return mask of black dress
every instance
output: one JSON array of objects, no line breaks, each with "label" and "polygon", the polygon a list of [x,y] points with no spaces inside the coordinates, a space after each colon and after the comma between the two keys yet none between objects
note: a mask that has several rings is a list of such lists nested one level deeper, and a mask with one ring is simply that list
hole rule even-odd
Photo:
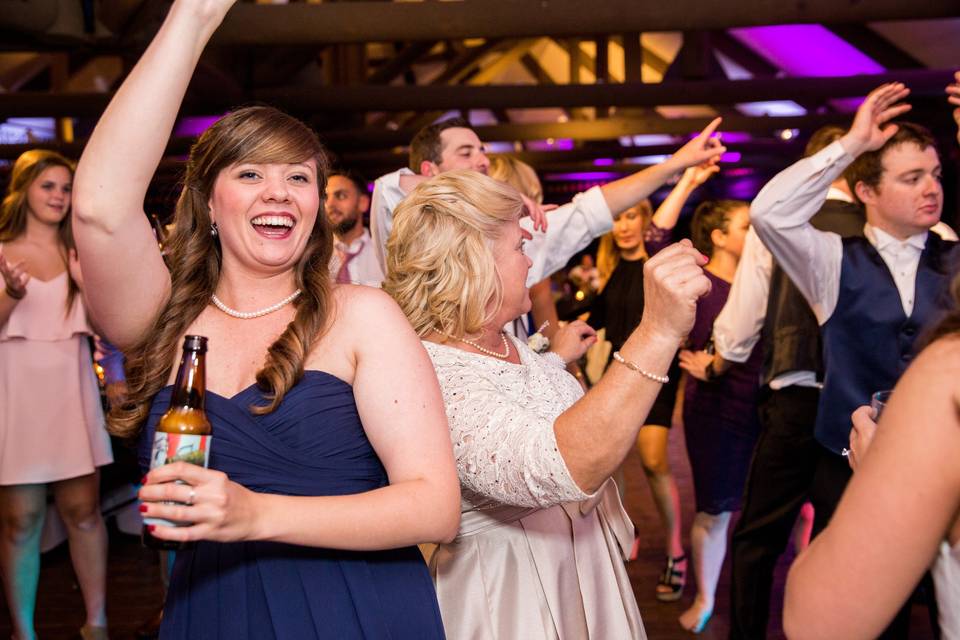
[{"label": "black dress", "polygon": [[[643,275],[644,259],[629,261],[621,259],[611,275],[605,287],[595,299],[591,307],[588,324],[595,329],[606,328],[606,340],[611,342],[613,351],[619,350],[640,322],[644,306]],[[662,388],[644,424],[670,427],[673,410],[681,371],[675,357],[668,373],[670,381]]]}]

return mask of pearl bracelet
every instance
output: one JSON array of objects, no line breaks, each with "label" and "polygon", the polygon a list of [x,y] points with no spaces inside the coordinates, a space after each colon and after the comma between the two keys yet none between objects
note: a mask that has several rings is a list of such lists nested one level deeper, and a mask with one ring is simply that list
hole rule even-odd
[{"label": "pearl bracelet", "polygon": [[665,384],[669,382],[669,377],[666,375],[658,375],[645,370],[635,363],[624,359],[618,351],[614,351],[613,356],[614,360],[645,377],[661,384]]}]

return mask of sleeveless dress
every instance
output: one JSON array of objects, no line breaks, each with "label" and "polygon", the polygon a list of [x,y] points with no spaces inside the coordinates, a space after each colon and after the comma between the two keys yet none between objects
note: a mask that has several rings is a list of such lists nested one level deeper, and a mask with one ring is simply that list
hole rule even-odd
[{"label": "sleeveless dress", "polygon": [[[685,440],[694,483],[696,511],[716,515],[723,512],[740,510],[742,496],[753,451],[760,430],[757,403],[762,366],[762,349],[754,349],[749,359],[741,364],[733,364],[725,374],[709,382],[702,382],[691,376],[687,377],[683,408]],[[712,285],[711,291],[698,302],[695,324],[689,335],[687,349],[698,350],[706,348],[711,338],[713,325],[728,297],[731,285],[708,271],[704,271]]]},{"label": "sleeveless dress", "polygon": [[[176,555],[161,631],[162,639],[280,640],[343,639],[415,639],[444,638],[433,582],[417,547],[359,552],[307,547],[264,541],[221,543],[202,541]],[[263,403],[262,395],[254,385],[229,398],[206,392],[206,411],[213,428],[210,467],[224,472],[234,481],[256,492],[300,496],[347,495],[373,490],[388,484],[387,474],[364,433],[350,385],[326,372],[307,371],[274,412],[259,417],[249,412],[249,405]],[[156,423],[168,407],[171,386],[156,395],[140,445],[140,464],[146,467]]]},{"label": "sleeveless dress", "polygon": [[65,309],[69,276],[64,272],[47,282],[33,278],[27,283],[27,294],[15,307],[5,325],[0,326],[0,485],[41,484],[87,475],[113,460],[92,359],[89,337],[92,333],[79,295],[68,313]]}]

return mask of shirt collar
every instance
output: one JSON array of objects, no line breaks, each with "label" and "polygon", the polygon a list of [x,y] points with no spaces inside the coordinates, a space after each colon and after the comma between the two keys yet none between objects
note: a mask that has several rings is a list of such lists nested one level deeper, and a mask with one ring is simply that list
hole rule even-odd
[{"label": "shirt collar", "polygon": [[854,203],[854,201],[847,193],[840,189],[835,187],[830,187],[827,194],[827,199],[833,200],[837,200],[846,202],[850,203]]},{"label": "shirt collar", "polygon": [[354,253],[359,250],[369,241],[371,237],[368,230],[365,227],[362,234],[358,238],[348,245],[342,242],[338,239],[335,239],[335,247],[341,251],[349,253]]},{"label": "shirt collar", "polygon": [[864,227],[864,235],[879,252],[894,246],[901,247],[910,246],[918,252],[923,252],[929,231],[924,231],[918,234],[913,235],[902,241],[895,238],[886,232],[867,223]]}]

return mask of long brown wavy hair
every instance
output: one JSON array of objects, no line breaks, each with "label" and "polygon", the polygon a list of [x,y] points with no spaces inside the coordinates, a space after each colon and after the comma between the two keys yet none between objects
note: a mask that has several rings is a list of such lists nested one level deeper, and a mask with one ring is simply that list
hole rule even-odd
[{"label": "long brown wavy hair", "polygon": [[[29,211],[28,192],[30,187],[47,168],[57,166],[66,168],[72,177],[75,170],[75,164],[57,152],[41,149],[33,149],[25,152],[18,157],[14,164],[7,193],[0,205],[0,243],[13,241],[25,233]],[[58,227],[59,250],[68,276],[68,289],[65,312],[69,313],[79,292],[79,288],[69,272],[68,263],[69,250],[75,248],[73,240],[68,201],[68,210]]]},{"label": "long brown wavy hair", "polygon": [[[153,396],[166,384],[179,349],[179,342],[189,326],[207,306],[219,280],[222,256],[219,241],[212,235],[208,204],[217,176],[225,169],[242,162],[263,164],[304,162],[313,159],[317,165],[317,187],[322,201],[328,170],[327,154],[314,132],[298,120],[272,107],[256,106],[239,109],[226,115],[209,128],[192,147],[186,168],[183,187],[174,213],[174,231],[165,244],[167,264],[171,275],[171,295],[155,319],[153,327],[135,344],[126,351],[127,402],[112,408],[108,416],[110,432],[123,437],[135,437],[147,417]],[[303,254],[295,268],[296,285],[303,291],[294,303],[296,309],[295,318],[269,348],[264,366],[257,374],[255,382],[270,402],[250,408],[257,414],[269,413],[278,406],[286,393],[303,375],[305,357],[325,328],[331,287],[328,270],[333,240],[326,218],[320,211]]]}]

